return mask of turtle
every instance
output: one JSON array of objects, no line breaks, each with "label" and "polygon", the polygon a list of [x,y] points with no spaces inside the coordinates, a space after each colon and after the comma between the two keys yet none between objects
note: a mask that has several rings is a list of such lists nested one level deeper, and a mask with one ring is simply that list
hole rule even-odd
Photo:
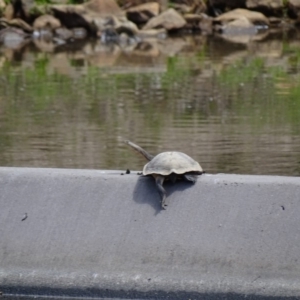
[{"label": "turtle", "polygon": [[185,153],[174,151],[164,152],[160,153],[155,156],[151,155],[145,150],[139,146],[128,140],[125,141],[125,142],[145,157],[149,162],[144,166],[142,174],[146,176],[151,175],[154,177],[159,194],[161,198],[161,208],[166,210],[166,192],[163,186],[164,180],[170,180],[174,183],[179,179],[186,180],[195,183],[199,175],[205,173],[199,163]]}]

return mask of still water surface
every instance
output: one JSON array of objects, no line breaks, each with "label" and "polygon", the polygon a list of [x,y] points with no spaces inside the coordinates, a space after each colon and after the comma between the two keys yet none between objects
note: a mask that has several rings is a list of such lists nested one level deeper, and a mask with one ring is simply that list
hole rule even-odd
[{"label": "still water surface", "polygon": [[127,138],[142,146],[152,154],[169,150],[178,150],[188,154],[200,162],[203,168],[209,173],[271,174],[300,176],[300,33],[294,33],[234,44],[219,37],[179,37],[162,41],[152,41],[128,50],[115,45],[105,46],[95,42],[63,49],[40,49],[36,44],[20,49],[0,49],[0,166],[44,167],[137,170],[141,170],[145,161],[122,142]]}]

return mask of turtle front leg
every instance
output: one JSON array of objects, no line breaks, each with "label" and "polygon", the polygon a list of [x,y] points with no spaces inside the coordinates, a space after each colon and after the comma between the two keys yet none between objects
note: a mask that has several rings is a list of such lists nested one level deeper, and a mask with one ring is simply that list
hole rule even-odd
[{"label": "turtle front leg", "polygon": [[155,176],[156,185],[161,198],[161,205],[162,209],[166,209],[166,205],[167,206],[165,202],[166,198],[166,192],[164,188],[163,189],[164,178],[165,180],[164,176],[160,176],[159,175]]},{"label": "turtle front leg", "polygon": [[190,181],[193,183],[195,183],[197,181],[198,175],[184,174],[183,176],[185,180]]}]

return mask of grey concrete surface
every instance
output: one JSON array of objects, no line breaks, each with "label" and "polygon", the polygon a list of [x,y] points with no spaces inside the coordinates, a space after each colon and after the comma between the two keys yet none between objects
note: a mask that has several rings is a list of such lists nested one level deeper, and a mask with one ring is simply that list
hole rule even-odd
[{"label": "grey concrete surface", "polygon": [[195,185],[185,182],[166,184],[169,205],[166,211],[160,211],[159,198],[152,177],[140,177],[135,173],[123,176],[117,171],[12,168],[0,168],[0,292],[7,296],[16,295],[125,298],[132,299],[242,299],[246,296],[250,299],[300,299],[300,178],[292,177],[233,175],[202,175]]}]

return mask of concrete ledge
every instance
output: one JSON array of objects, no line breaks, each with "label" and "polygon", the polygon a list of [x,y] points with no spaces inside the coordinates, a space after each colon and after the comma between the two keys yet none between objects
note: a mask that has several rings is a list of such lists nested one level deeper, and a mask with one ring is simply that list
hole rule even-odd
[{"label": "concrete ledge", "polygon": [[0,290],[5,295],[63,296],[173,299],[225,299],[244,299],[245,295],[257,299],[297,299],[300,295],[300,178],[290,177],[231,175],[202,175],[194,186],[185,182],[166,185],[169,204],[167,211],[160,211],[159,198],[152,178],[140,177],[136,173],[121,176],[119,171],[12,168],[0,168]]}]

